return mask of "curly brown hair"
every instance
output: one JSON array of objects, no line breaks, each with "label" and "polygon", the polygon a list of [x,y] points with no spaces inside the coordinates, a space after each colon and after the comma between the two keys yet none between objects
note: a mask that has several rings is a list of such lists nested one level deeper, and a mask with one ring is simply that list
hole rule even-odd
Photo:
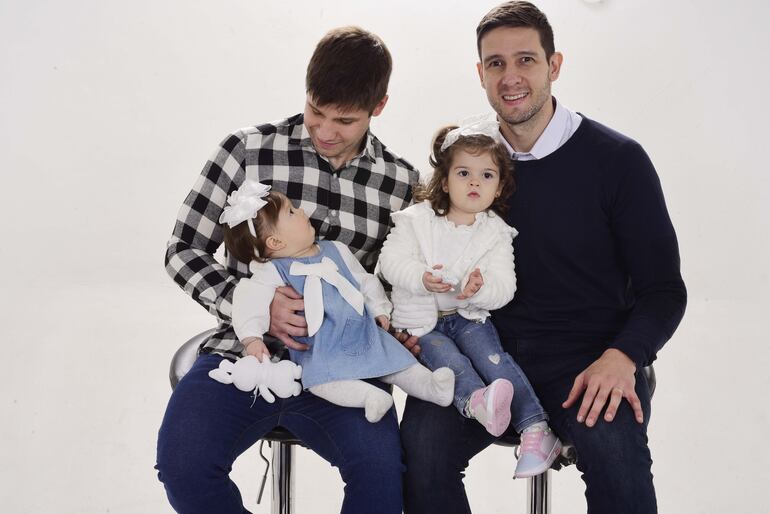
[{"label": "curly brown hair", "polygon": [[[267,203],[257,212],[257,216],[252,220],[248,220],[231,228],[228,224],[223,224],[225,249],[232,255],[241,262],[248,263],[254,260],[261,262],[267,262],[269,258],[266,245],[266,240],[274,232],[281,209],[285,206],[285,202],[291,202],[283,193],[272,191],[264,198]],[[253,236],[249,230],[247,223],[253,223],[257,237]]]},{"label": "curly brown hair", "polygon": [[500,175],[500,194],[494,200],[489,208],[502,217],[508,210],[508,199],[515,190],[515,183],[513,173],[513,162],[507,149],[504,145],[489,136],[481,134],[462,136],[442,152],[441,147],[449,131],[458,127],[451,125],[439,129],[433,140],[432,151],[429,161],[433,169],[433,174],[427,184],[416,188],[414,196],[417,201],[429,201],[435,213],[440,216],[446,215],[450,204],[449,194],[444,189],[455,153],[459,150],[463,150],[474,155],[489,154],[499,169]]}]

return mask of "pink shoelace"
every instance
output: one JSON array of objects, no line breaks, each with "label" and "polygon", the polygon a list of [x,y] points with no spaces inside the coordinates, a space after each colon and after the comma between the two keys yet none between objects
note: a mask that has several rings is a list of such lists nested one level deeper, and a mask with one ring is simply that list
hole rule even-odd
[{"label": "pink shoelace", "polygon": [[521,454],[532,453],[538,454],[542,459],[546,459],[547,455],[542,450],[542,441],[545,435],[545,431],[541,430],[534,430],[530,431],[525,431],[521,436]]}]

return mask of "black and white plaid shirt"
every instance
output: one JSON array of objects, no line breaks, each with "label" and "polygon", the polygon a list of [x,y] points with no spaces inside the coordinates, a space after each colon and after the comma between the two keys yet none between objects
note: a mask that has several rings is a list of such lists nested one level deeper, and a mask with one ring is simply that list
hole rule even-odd
[{"label": "black and white plaid shirt", "polygon": [[218,222],[228,195],[240,186],[247,177],[271,185],[273,189],[284,193],[308,214],[319,239],[335,240],[347,244],[366,269],[372,271],[384,239],[390,227],[390,213],[404,208],[411,202],[413,186],[418,182],[419,174],[411,165],[391,152],[372,133],[366,133],[363,151],[341,168],[334,171],[327,159],[316,153],[300,114],[285,120],[240,130],[224,139],[204,168],[181,208],[166,252],[166,269],[177,284],[218,319],[218,331],[203,345],[202,353],[220,353],[238,357],[242,349],[230,325],[232,296],[237,281],[248,275],[248,265],[228,255],[224,266],[213,257],[223,240],[223,231]]}]

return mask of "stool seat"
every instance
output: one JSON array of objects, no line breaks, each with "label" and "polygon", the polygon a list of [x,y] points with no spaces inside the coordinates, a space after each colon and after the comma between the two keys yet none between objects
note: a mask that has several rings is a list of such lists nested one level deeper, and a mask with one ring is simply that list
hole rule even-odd
[{"label": "stool seat", "polygon": [[183,344],[175,353],[172,358],[169,371],[169,377],[172,389],[174,389],[183,376],[191,369],[198,355],[199,348],[215,331],[215,329],[210,329],[194,336]]},{"label": "stool seat", "polygon": [[288,429],[280,426],[275,426],[271,431],[264,435],[261,439],[271,442],[278,442],[286,444],[292,444],[306,447],[304,443],[293,435]]}]

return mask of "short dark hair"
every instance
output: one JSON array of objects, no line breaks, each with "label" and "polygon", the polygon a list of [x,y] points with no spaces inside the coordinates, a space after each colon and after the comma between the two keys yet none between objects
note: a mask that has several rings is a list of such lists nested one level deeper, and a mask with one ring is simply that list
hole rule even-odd
[{"label": "short dark hair", "polygon": [[[223,224],[225,249],[239,261],[246,263],[256,260],[260,262],[267,262],[269,258],[266,245],[266,240],[274,232],[278,219],[281,210],[289,199],[282,193],[272,191],[264,198],[267,203],[257,212],[257,216],[252,220],[248,220],[233,227]],[[246,223],[253,223],[257,237],[253,237]]]},{"label": "short dark hair", "polygon": [[448,176],[456,150],[464,150],[474,155],[489,154],[499,169],[500,175],[500,195],[494,199],[489,208],[501,216],[507,212],[509,196],[515,191],[515,183],[513,173],[513,161],[507,148],[501,143],[489,136],[481,134],[462,136],[442,152],[441,147],[449,131],[454,130],[457,126],[447,126],[440,129],[434,138],[432,146],[432,155],[428,158],[433,170],[433,174],[427,185],[419,187],[415,192],[415,199],[419,201],[428,200],[435,213],[440,216],[447,215],[450,203],[449,194],[442,189]]},{"label": "short dark hair", "polygon": [[497,6],[487,13],[479,23],[476,30],[477,38],[477,50],[481,59],[481,41],[484,35],[497,27],[522,27],[533,28],[538,32],[541,45],[545,51],[546,59],[550,60],[555,51],[553,30],[545,14],[532,3],[524,1],[509,1]]},{"label": "short dark hair", "polygon": [[306,77],[306,91],[319,106],[334,105],[343,110],[351,110],[362,109],[372,113],[377,105],[386,95],[392,67],[391,56],[383,41],[376,35],[358,27],[350,26],[331,30],[318,43],[308,65]]}]

